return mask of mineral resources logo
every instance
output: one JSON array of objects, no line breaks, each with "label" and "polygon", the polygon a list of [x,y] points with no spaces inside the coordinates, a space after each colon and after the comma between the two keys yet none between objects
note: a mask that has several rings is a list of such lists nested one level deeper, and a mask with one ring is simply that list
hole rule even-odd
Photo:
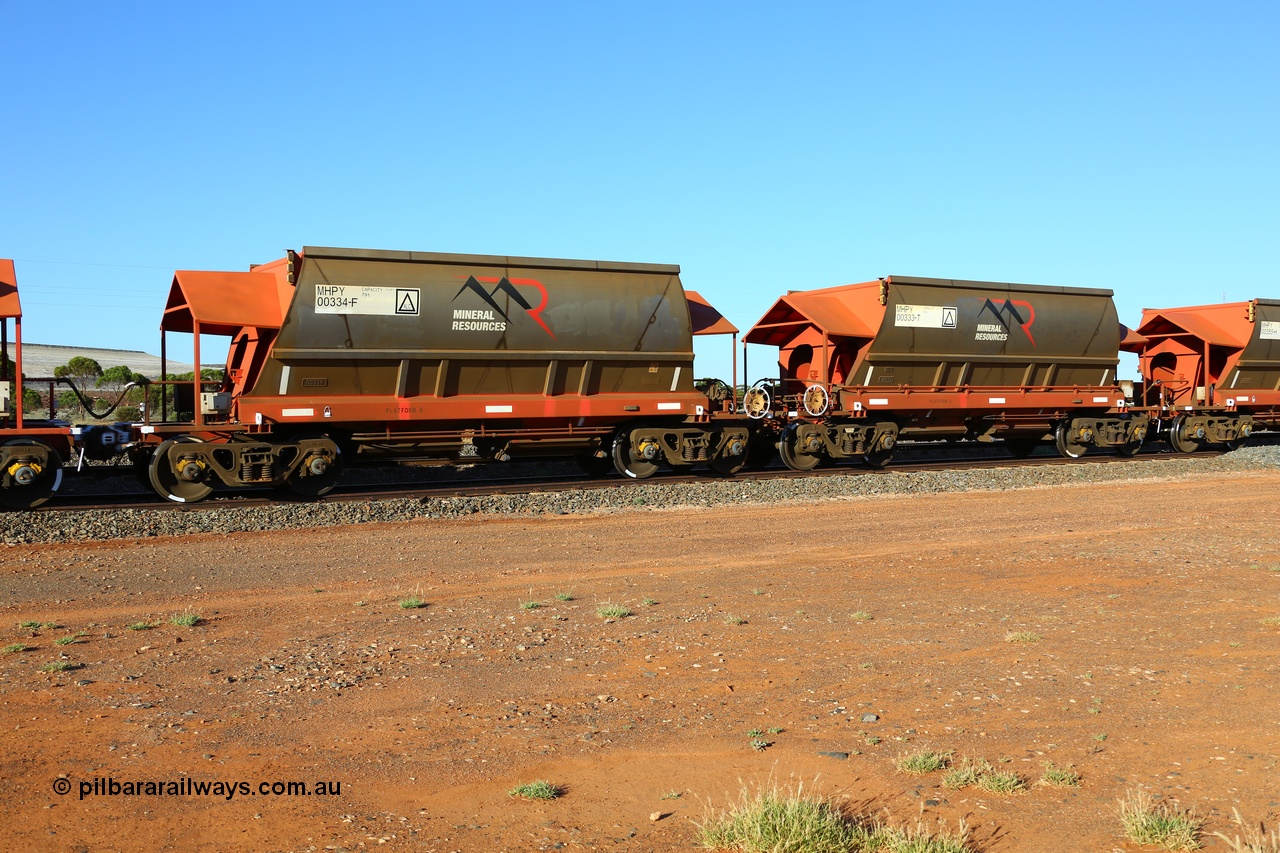
[{"label": "mineral resources logo", "polygon": [[[454,308],[451,329],[455,331],[492,331],[505,332],[513,319],[500,304],[497,297],[503,295],[518,306],[554,340],[555,336],[540,315],[547,306],[548,296],[545,286],[537,280],[520,278],[510,279],[506,277],[496,278],[469,276],[452,301],[456,302],[466,293],[474,294],[489,308],[485,309]],[[540,296],[537,306],[533,305],[520,291],[521,287],[534,289]],[[485,288],[487,283],[493,285],[492,289]]]},{"label": "mineral resources logo", "polygon": [[[1021,300],[1012,300],[994,301],[987,298],[978,314],[978,321],[974,340],[1008,341],[1012,321],[1020,327],[1033,347],[1036,346],[1031,330],[1035,317],[1034,309],[1029,302]],[[988,311],[995,322],[982,322],[983,316]]]}]

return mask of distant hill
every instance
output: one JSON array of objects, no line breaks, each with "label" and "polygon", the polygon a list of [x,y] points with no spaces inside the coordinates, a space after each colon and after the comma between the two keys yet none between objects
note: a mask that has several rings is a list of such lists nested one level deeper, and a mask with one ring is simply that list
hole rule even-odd
[{"label": "distant hill", "polygon": [[[53,376],[55,368],[64,365],[72,358],[79,356],[90,358],[98,362],[103,369],[123,365],[152,379],[160,378],[161,366],[160,357],[141,351],[37,344],[24,342],[22,373],[29,378],[49,378]],[[171,360],[166,364],[169,374],[191,373],[194,369],[193,364]],[[7,355],[12,359],[14,354],[14,343],[8,341]],[[203,367],[223,367],[220,363]]]}]

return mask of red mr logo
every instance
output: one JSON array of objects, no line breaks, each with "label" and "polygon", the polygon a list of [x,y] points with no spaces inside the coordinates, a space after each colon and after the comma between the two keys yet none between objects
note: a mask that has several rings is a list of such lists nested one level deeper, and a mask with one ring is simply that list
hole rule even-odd
[{"label": "red mr logo", "polygon": [[[545,286],[537,280],[520,278],[510,279],[504,276],[500,278],[469,276],[454,298],[453,302],[465,292],[470,291],[477,295],[496,312],[509,322],[511,318],[495,299],[496,294],[502,293],[526,311],[527,315],[537,323],[552,339],[556,337],[540,315],[547,306],[548,296]],[[517,287],[533,287],[540,295],[540,301],[535,307],[520,293]],[[485,288],[482,283],[495,285],[490,291]]]},{"label": "red mr logo", "polygon": [[1011,319],[1023,330],[1032,345],[1036,346],[1031,330],[1035,317],[1034,309],[1029,302],[1021,300],[1012,300],[994,301],[987,298],[979,312],[979,320],[985,311],[990,311],[1000,325],[1009,331]]}]

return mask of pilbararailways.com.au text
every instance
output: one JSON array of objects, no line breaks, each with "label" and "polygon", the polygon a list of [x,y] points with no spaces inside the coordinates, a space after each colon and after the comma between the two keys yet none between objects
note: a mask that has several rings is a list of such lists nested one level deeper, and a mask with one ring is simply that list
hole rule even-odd
[{"label": "pilbararailways.com.au text", "polygon": [[[96,777],[90,780],[79,780],[77,784],[80,801],[92,797],[202,797],[219,798],[230,801],[237,797],[256,797],[341,796],[342,785],[341,781],[265,781],[257,783],[238,780],[199,780],[188,777],[168,781],[130,779],[121,781],[111,777]],[[53,782],[53,792],[64,796],[72,791],[72,782],[65,777],[60,777]]]}]

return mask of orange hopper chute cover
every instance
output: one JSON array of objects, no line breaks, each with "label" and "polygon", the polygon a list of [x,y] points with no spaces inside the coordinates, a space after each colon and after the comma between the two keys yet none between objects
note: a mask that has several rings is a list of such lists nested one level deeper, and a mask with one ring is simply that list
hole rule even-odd
[{"label": "orange hopper chute cover", "polygon": [[0,317],[7,318],[17,318],[22,316],[22,312],[17,287],[15,271],[13,261],[8,259],[0,259]]},{"label": "orange hopper chute cover", "polygon": [[247,272],[177,271],[174,277],[161,326],[162,331],[193,332],[195,323],[199,323],[202,333],[232,336],[245,327],[280,328],[294,290],[288,283],[282,268],[277,272],[277,262]]}]

